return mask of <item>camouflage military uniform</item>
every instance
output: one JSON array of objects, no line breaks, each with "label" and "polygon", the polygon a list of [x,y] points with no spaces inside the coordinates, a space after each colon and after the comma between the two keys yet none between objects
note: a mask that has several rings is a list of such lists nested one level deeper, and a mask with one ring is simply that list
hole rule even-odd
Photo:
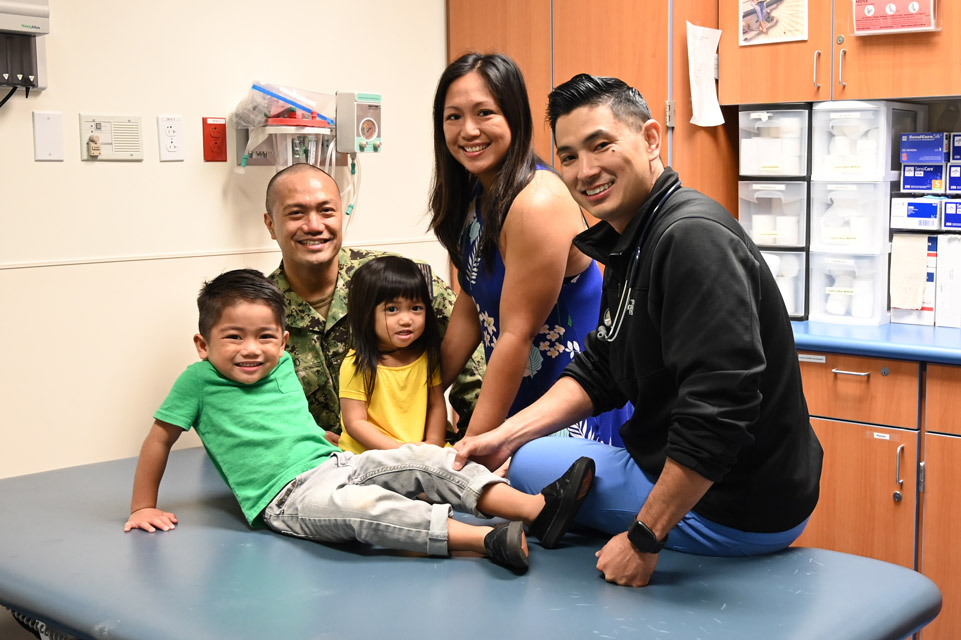
[{"label": "camouflage military uniform", "polygon": [[[286,349],[291,354],[297,374],[305,391],[310,410],[318,426],[340,434],[339,369],[348,349],[347,296],[347,282],[358,267],[372,258],[388,254],[384,252],[342,247],[338,257],[339,265],[338,279],[326,321],[303,299],[292,290],[283,270],[283,264],[269,276],[284,294],[287,326],[290,336]],[[460,417],[460,429],[464,429],[478,397],[485,368],[483,350],[479,348],[452,386],[449,396],[451,404]],[[446,330],[455,298],[453,291],[439,277],[433,276],[433,306],[440,325],[442,336]]]}]

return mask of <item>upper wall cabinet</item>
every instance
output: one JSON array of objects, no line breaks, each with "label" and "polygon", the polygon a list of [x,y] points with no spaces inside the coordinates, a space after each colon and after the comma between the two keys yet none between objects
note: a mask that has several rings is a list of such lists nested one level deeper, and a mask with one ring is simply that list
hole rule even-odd
[{"label": "upper wall cabinet", "polygon": [[785,0],[767,0],[769,16],[777,22],[765,28],[770,35],[801,20],[803,5],[807,4],[807,41],[739,46],[741,36],[762,39],[768,35],[759,33],[755,12],[749,0],[719,0],[719,22],[722,33],[719,49],[719,96],[722,104],[735,104],[856,99],[884,99],[956,95],[961,94],[961,74],[957,74],[957,61],[961,56],[961,3],[950,0],[938,1],[940,31],[867,36],[854,36],[852,0],[807,0],[800,2]]}]

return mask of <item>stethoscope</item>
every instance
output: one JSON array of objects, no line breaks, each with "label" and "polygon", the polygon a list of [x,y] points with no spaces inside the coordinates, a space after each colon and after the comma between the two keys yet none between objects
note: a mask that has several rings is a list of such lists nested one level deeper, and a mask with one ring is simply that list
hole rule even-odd
[{"label": "stethoscope", "polygon": [[633,289],[632,284],[635,279],[640,262],[640,256],[641,248],[646,240],[651,224],[662,206],[675,191],[682,186],[679,180],[661,197],[643,224],[635,250],[628,266],[628,277],[621,289],[619,301],[612,320],[609,307],[604,313],[603,324],[598,327],[596,331],[597,338],[609,343],[614,341],[617,337],[623,324],[625,313],[632,315],[634,302],[631,296]]}]

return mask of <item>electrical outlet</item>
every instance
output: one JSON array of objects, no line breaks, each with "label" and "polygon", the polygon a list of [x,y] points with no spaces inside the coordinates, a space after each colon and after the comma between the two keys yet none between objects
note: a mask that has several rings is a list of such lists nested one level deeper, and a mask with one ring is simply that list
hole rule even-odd
[{"label": "electrical outlet", "polygon": [[203,144],[204,160],[208,162],[227,162],[226,118],[203,117]]},{"label": "electrical outlet", "polygon": [[178,115],[158,115],[157,119],[160,161],[164,162],[171,161],[185,161],[183,126],[183,118]]}]

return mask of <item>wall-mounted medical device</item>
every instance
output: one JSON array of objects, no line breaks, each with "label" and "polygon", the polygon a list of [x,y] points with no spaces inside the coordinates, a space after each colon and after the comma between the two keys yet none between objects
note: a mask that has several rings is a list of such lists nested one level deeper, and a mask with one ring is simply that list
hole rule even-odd
[{"label": "wall-mounted medical device", "polygon": [[336,150],[341,153],[378,152],[382,149],[381,116],[382,98],[380,94],[368,93],[336,92]]},{"label": "wall-mounted medical device", "polygon": [[46,88],[46,57],[44,37],[50,30],[49,0],[0,0],[0,87],[23,87],[29,90],[42,90]]}]

